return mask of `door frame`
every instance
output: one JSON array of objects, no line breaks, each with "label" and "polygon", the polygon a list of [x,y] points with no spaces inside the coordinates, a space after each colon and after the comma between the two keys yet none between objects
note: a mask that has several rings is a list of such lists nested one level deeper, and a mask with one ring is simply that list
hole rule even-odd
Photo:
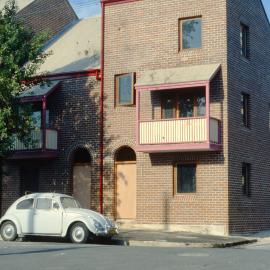
[{"label": "door frame", "polygon": [[[113,208],[113,212],[114,220],[117,220],[117,165],[122,164],[135,164],[136,166],[136,172],[137,170],[137,161],[135,160],[133,161],[114,161],[114,193]],[[135,219],[136,221],[137,215],[137,192],[136,195],[136,199],[135,203],[136,207],[136,215]],[[136,193],[137,191],[137,172],[136,174]]]}]

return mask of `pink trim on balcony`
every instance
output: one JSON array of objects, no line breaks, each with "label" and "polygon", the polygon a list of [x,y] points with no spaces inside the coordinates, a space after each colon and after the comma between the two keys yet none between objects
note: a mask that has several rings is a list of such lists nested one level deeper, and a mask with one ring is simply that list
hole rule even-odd
[{"label": "pink trim on balcony", "polygon": [[144,85],[140,86],[140,85],[135,86],[136,90],[139,91],[165,91],[169,90],[174,89],[180,90],[185,88],[202,87],[206,87],[209,83],[209,81],[197,81],[195,82],[190,82],[171,84],[153,85]]},{"label": "pink trim on balcony", "polygon": [[219,145],[206,142],[201,142],[203,143],[193,143],[173,144],[167,144],[147,145],[140,145],[136,147],[136,151],[138,152],[153,153],[159,153],[164,152],[162,153],[171,152],[192,152],[213,151],[219,151],[221,150],[221,146]]}]

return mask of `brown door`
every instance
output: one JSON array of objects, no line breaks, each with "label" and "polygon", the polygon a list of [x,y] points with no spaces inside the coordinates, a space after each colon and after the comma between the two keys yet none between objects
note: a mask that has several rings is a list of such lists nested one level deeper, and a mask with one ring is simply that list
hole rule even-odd
[{"label": "brown door", "polygon": [[117,219],[136,219],[136,163],[132,162],[124,162],[122,163],[116,163],[116,174],[117,196]]},{"label": "brown door", "polygon": [[73,167],[73,195],[80,203],[83,208],[90,208],[91,187],[91,166],[88,164],[75,164]]}]

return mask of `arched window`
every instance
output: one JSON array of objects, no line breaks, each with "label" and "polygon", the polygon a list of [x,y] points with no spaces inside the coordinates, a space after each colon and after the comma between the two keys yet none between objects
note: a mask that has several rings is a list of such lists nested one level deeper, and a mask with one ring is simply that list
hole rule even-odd
[{"label": "arched window", "polygon": [[88,151],[84,148],[80,148],[76,150],[73,155],[73,163],[91,163],[91,157]]},{"label": "arched window", "polygon": [[116,162],[131,161],[136,161],[136,152],[135,154],[134,150],[127,146],[123,146],[125,147],[121,147],[116,153],[115,156],[115,160]]}]

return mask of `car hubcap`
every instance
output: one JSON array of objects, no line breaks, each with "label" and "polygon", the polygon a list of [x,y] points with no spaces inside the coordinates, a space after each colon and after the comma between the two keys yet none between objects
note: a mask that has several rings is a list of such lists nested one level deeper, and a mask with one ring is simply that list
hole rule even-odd
[{"label": "car hubcap", "polygon": [[80,227],[76,227],[74,230],[72,236],[73,234],[73,238],[76,242],[80,242],[84,239],[85,233],[83,229],[83,228]]},{"label": "car hubcap", "polygon": [[5,227],[3,231],[4,231],[4,234],[5,238],[10,239],[14,236],[15,230],[13,226],[12,225],[9,225],[5,226]]}]

